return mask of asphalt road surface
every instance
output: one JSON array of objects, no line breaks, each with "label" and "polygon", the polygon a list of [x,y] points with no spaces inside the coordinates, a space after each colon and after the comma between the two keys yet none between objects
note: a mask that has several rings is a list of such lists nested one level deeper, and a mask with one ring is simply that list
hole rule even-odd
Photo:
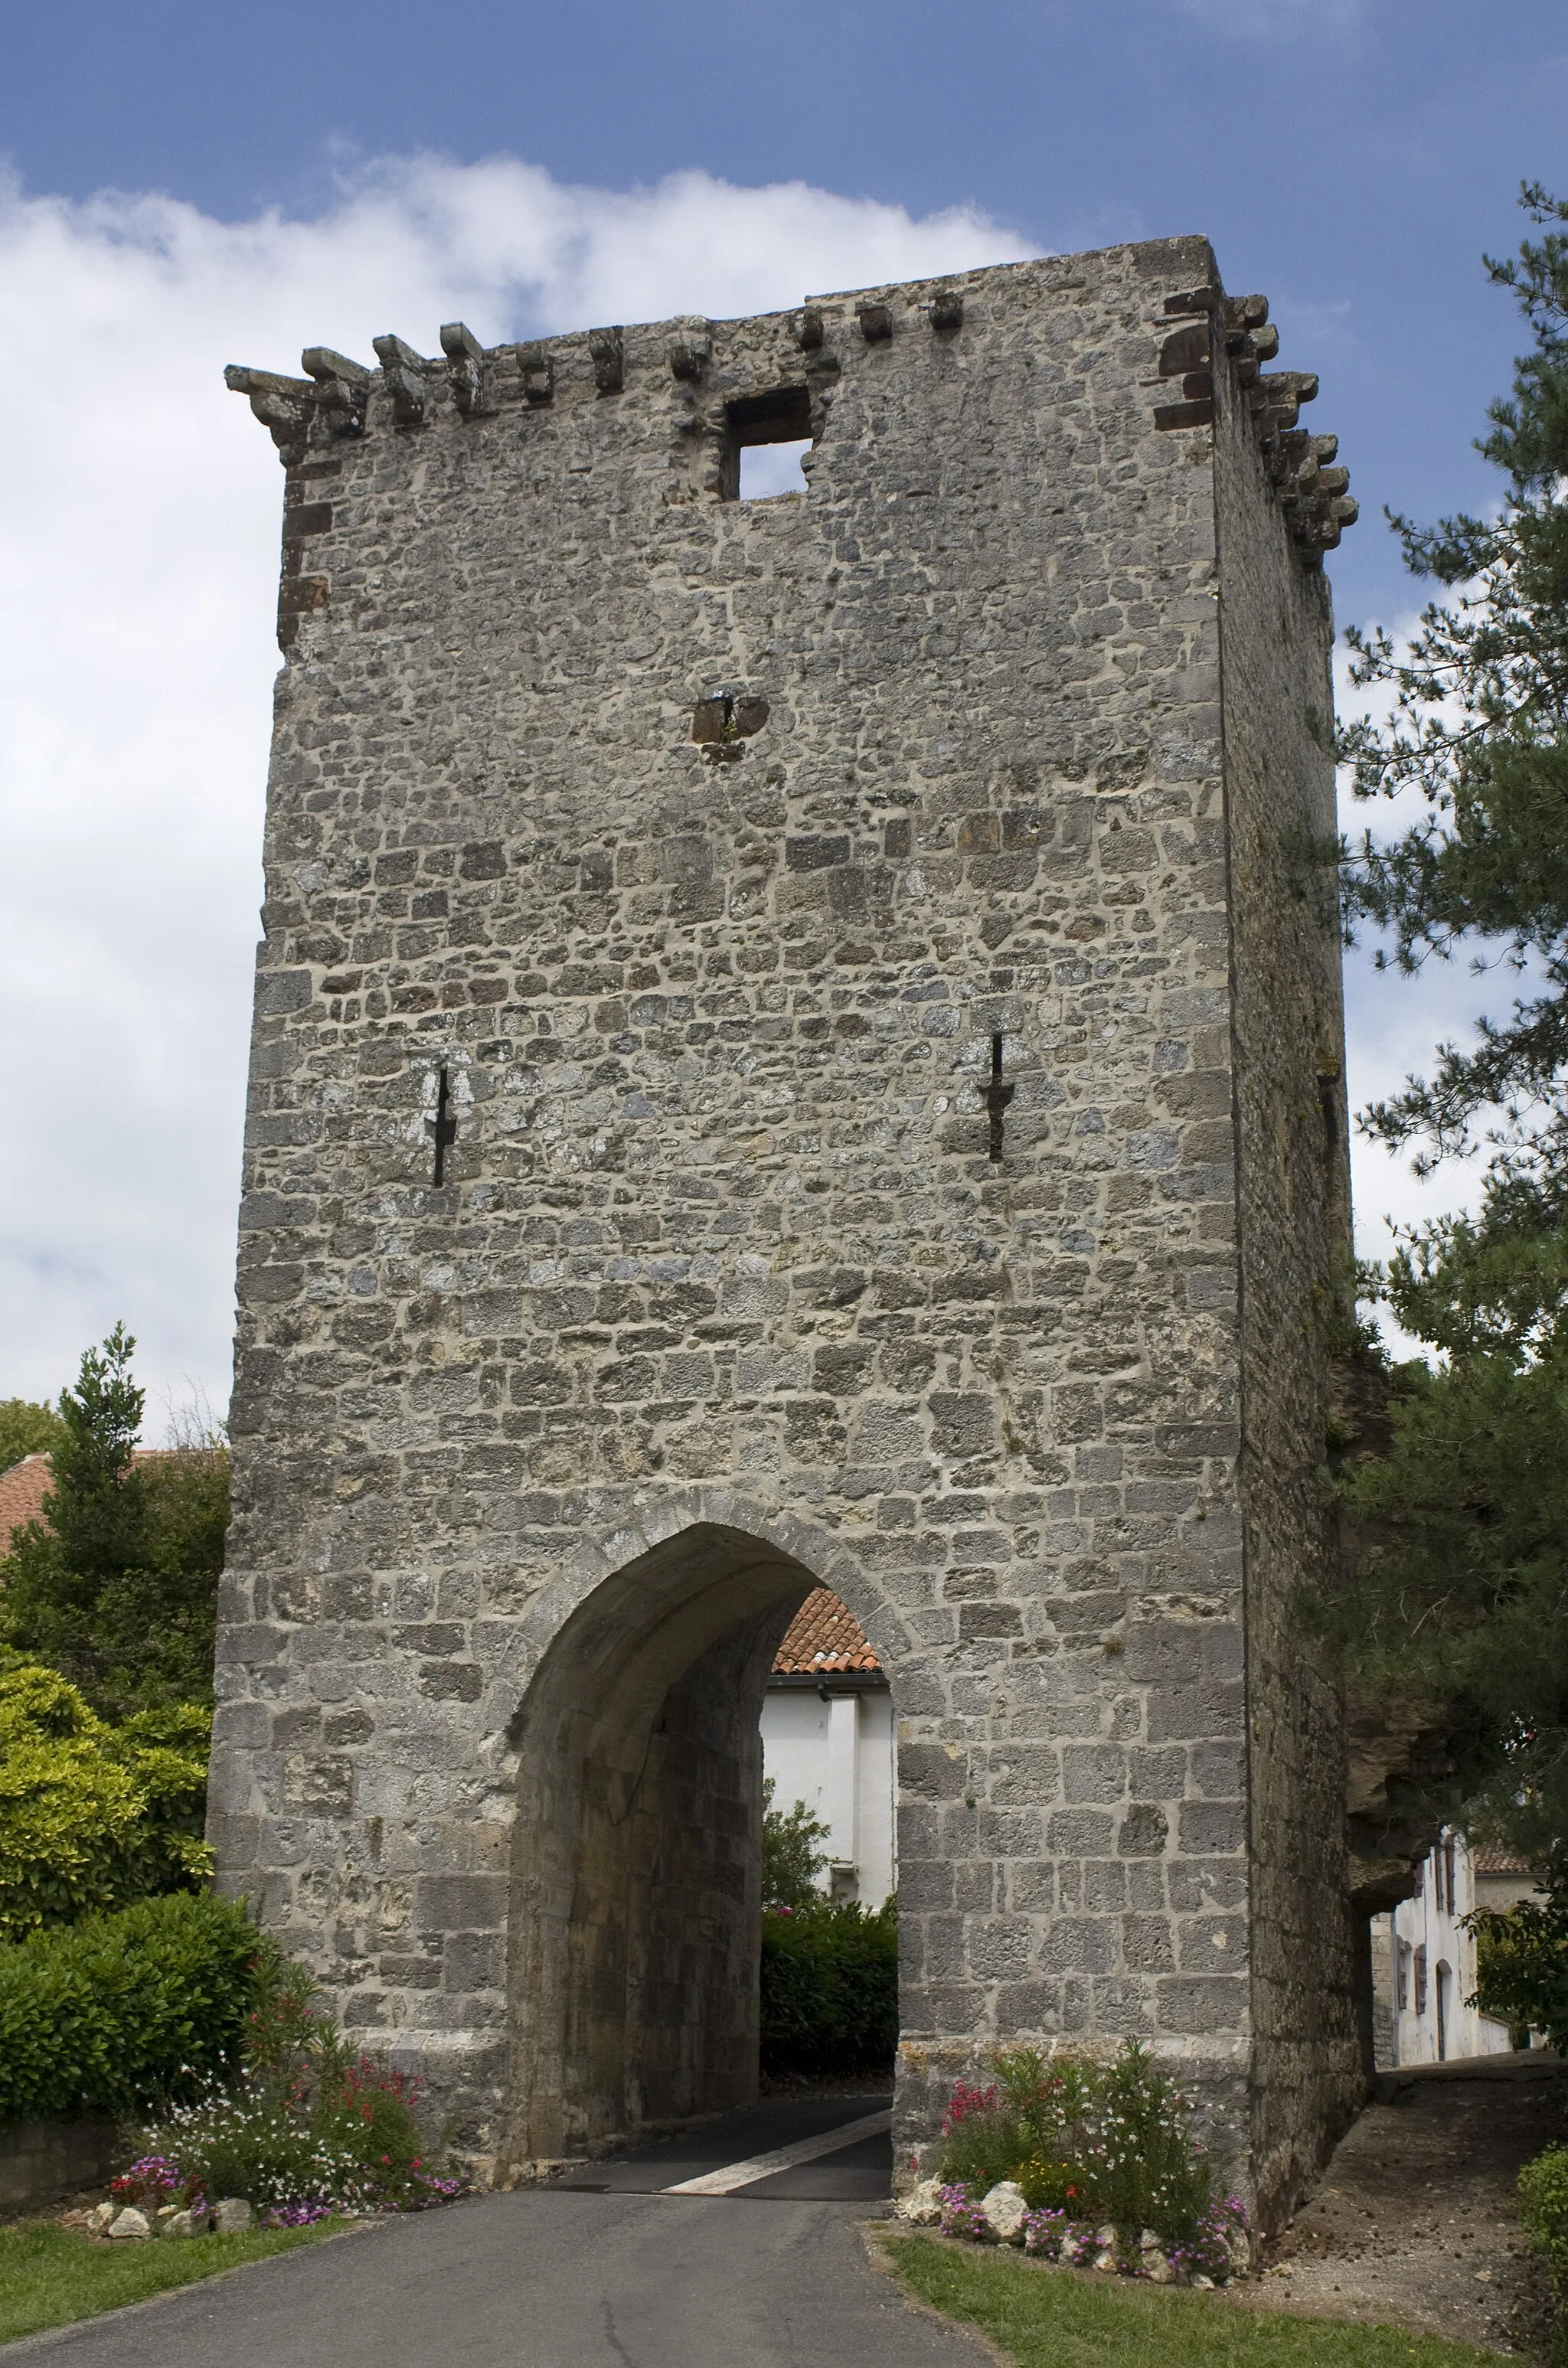
[{"label": "asphalt road surface", "polygon": [[428,2214],[380,2221],[346,2237],[256,2264],[131,2309],[6,2347],[19,2362],[31,2355],[66,2368],[980,2368],[989,2356],[971,2338],[907,2306],[894,2283],[868,2263],[858,2224],[876,2214],[888,2192],[891,2157],[883,2096],[780,2100],[637,2154],[589,2165],[551,2188],[479,2198]]}]

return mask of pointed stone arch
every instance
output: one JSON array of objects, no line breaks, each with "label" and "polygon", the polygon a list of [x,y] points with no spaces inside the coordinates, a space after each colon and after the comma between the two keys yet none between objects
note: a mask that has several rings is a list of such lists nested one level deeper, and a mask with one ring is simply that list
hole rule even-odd
[{"label": "pointed stone arch", "polygon": [[869,1611],[885,1645],[899,1627],[821,1532],[729,1497],[721,1502],[665,1500],[645,1522],[583,1550],[532,1611],[523,1641],[531,1673],[512,1728],[518,1776],[510,1882],[509,2004],[514,2072],[508,2152],[515,2162],[578,2151],[616,2132],[742,2104],[756,2094],[760,1896],[762,1690],[780,1637],[807,1593],[824,1583]]}]

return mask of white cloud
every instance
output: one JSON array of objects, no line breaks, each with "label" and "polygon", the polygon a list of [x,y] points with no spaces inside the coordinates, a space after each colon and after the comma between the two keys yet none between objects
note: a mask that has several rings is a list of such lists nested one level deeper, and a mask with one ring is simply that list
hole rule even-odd
[{"label": "white cloud", "polygon": [[0,1395],[49,1394],[74,1372],[78,1351],[122,1315],[142,1342],[138,1370],[156,1400],[197,1385],[221,1406],[227,1399],[233,1233],[267,732],[280,473],[266,437],[221,380],[226,360],[290,370],[302,344],[322,341],[369,359],[369,338],[391,327],[429,352],[440,321],[462,316],[483,339],[695,311],[721,316],[790,305],[804,295],[1019,257],[1026,244],[970,209],[915,221],[900,209],[794,184],[748,190],[689,172],[631,194],[571,188],[509,158],[465,167],[422,156],[364,169],[320,220],[220,222],[168,198],[109,195],[79,206],[0,188],[0,317],[8,326],[6,434],[0,447],[0,1037],[7,1050],[0,1148]]}]

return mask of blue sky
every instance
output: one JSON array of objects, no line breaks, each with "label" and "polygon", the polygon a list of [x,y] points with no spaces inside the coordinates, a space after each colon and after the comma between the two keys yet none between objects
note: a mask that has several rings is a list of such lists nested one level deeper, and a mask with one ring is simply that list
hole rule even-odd
[{"label": "blue sky", "polygon": [[[1568,11],[1549,0],[975,0],[965,6],[832,0],[647,0],[347,8],[279,0],[260,7],[57,0],[12,17],[0,108],[0,142],[28,190],[82,198],[103,187],[173,193],[229,222],[270,207],[313,215],[354,161],[430,149],[463,163],[506,154],[544,166],[557,181],[621,190],[690,166],[744,186],[795,180],[926,214],[969,203],[1034,245],[1064,249],[1195,230],[1213,237],[1228,287],[1269,291],[1292,364],[1323,373],[1322,417],[1344,434],[1357,481],[1375,502],[1424,510],[1483,492],[1467,442],[1514,349],[1508,305],[1485,288],[1477,256],[1516,245],[1515,191],[1521,177],[1560,178],[1568,148]],[[1344,612],[1400,598],[1385,536],[1357,536],[1335,570]]]},{"label": "blue sky", "polygon": [[[689,1],[366,9],[59,1],[10,17],[0,51],[0,308],[10,347],[0,466],[0,1008],[26,1123],[0,1135],[0,1395],[56,1388],[84,1343],[120,1315],[142,1336],[153,1396],[226,1398],[233,1205],[266,734],[278,475],[264,437],[220,384],[226,359],[289,367],[306,340],[359,349],[388,326],[431,350],[436,322],[459,311],[488,338],[598,318],[749,310],[823,289],[1021,253],[1199,231],[1212,237],[1230,290],[1269,294],[1285,366],[1320,372],[1313,427],[1337,431],[1364,516],[1331,564],[1340,620],[1407,617],[1414,602],[1381,506],[1428,517],[1495,491],[1470,446],[1522,339],[1510,301],[1487,286],[1479,256],[1517,245],[1521,177],[1568,189],[1568,10],[1532,0],[1489,7],[1437,0],[983,0],[967,6]],[[1383,1090],[1474,1005],[1463,977],[1377,988],[1352,970],[1352,1091]],[[1370,1247],[1381,1208],[1422,1205],[1402,1172],[1363,1149],[1357,1183]]]}]

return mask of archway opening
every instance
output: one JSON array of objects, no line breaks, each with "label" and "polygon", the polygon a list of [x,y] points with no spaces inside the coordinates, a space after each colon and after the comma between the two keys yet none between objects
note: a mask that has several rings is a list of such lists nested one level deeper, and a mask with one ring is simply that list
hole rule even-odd
[{"label": "archway opening", "polygon": [[780,1548],[741,1531],[704,1523],[688,1529],[605,1578],[564,1621],[544,1654],[517,1718],[518,1792],[511,1887],[514,2160],[581,2153],[613,2135],[747,2103],[756,2095],[762,1813],[760,1706],[778,1645],[817,1577]]}]

